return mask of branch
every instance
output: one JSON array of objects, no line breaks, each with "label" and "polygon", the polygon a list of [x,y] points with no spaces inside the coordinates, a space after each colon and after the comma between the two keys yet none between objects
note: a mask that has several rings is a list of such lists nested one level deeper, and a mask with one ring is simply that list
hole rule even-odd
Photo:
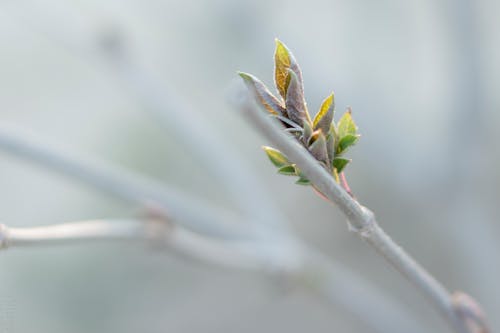
[{"label": "branch", "polygon": [[453,303],[449,292],[431,275],[423,268],[384,232],[378,225],[374,215],[371,211],[361,205],[336,183],[331,176],[319,164],[295,139],[285,132],[277,122],[270,119],[257,107],[246,100],[241,106],[244,113],[259,130],[269,140],[292,161],[297,164],[310,181],[329,199],[338,206],[348,219],[350,229],[355,232],[381,255],[397,270],[403,275],[423,293],[445,318],[456,331],[462,333],[470,333],[464,320],[459,316]]},{"label": "branch", "polygon": [[[117,220],[99,220],[83,221],[36,227],[12,228],[5,225],[0,225],[0,250],[15,247],[39,246],[94,241],[148,241],[156,245],[167,245],[177,252],[205,263],[210,263],[226,267],[242,269],[267,269],[272,265],[278,266],[285,271],[296,269],[291,260],[283,261],[281,257],[276,259],[271,251],[255,241],[239,240],[226,240],[210,238],[171,224],[164,220],[152,219],[148,220],[130,219],[121,219]],[[250,247],[254,251],[248,251]],[[266,260],[262,259],[267,256]]]},{"label": "branch", "polygon": [[[0,224],[0,249],[53,245],[72,244],[79,242],[102,241],[135,241],[150,242],[157,247],[164,245],[182,255],[206,264],[213,264],[228,268],[261,271],[267,274],[289,277],[299,284],[317,293],[331,303],[339,305],[359,321],[377,332],[399,331],[410,332],[420,332],[419,324],[404,311],[400,306],[385,295],[381,294],[369,283],[345,268],[334,264],[327,258],[316,251],[303,248],[296,258],[301,260],[271,255],[278,252],[272,249],[273,244],[255,241],[213,239],[168,223],[164,220],[115,219],[117,220],[96,220],[75,222],[35,227],[13,228]],[[389,320],[381,320],[381,318],[392,318]]]},{"label": "branch", "polygon": [[250,224],[237,223],[233,222],[238,220],[235,215],[229,212],[219,210],[210,205],[179,190],[165,185],[158,185],[158,181],[154,181],[121,168],[85,157],[69,153],[27,133],[0,125],[0,149],[22,158],[30,160],[55,171],[76,179],[135,204],[148,207],[153,206],[158,207],[172,219],[190,229],[213,236],[246,238],[254,236],[258,233],[255,227]]}]

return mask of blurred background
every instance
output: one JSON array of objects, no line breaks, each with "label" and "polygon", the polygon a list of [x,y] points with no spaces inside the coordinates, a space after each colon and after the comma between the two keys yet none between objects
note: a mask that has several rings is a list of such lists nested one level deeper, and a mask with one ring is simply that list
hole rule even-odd
[{"label": "blurred background", "polygon": [[[346,170],[354,194],[376,214],[383,228],[451,290],[465,290],[483,304],[493,331],[499,331],[500,279],[499,173],[500,97],[496,90],[500,83],[500,26],[497,1],[266,1],[62,1],[0,1],[0,122],[22,128],[74,151],[110,161],[177,187],[225,207],[232,207],[231,197],[204,168],[204,162],[186,150],[185,137],[174,134],[148,111],[122,74],[124,64],[132,64],[156,83],[155,93],[171,96],[175,103],[204,118],[206,131],[215,131],[244,156],[242,162],[252,171],[299,236],[395,299],[431,331],[444,331],[446,325],[420,294],[346,228],[345,220],[336,208],[317,198],[309,187],[294,186],[292,178],[278,176],[259,147],[266,143],[229,102],[235,86],[240,86],[236,70],[251,72],[272,86],[274,38],[279,37],[291,48],[302,67],[309,109],[313,112],[333,89],[338,112],[350,105],[363,138],[350,154],[354,161]],[[300,289],[288,289],[260,274],[209,266],[139,244],[93,243],[39,248],[13,248],[0,254],[0,332],[256,332],[332,332],[373,332],[344,310]],[[141,209],[0,151],[0,221],[11,226],[31,226],[98,218],[137,216]],[[194,130],[187,125],[183,130],[186,137]],[[151,87],[138,84],[147,93]]]}]

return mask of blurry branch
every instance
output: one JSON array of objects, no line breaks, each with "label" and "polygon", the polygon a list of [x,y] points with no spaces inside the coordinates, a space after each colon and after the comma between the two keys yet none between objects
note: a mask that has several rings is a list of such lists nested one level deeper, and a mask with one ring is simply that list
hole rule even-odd
[{"label": "blurry branch", "polygon": [[65,242],[96,240],[108,240],[145,239],[149,238],[146,228],[146,224],[135,220],[93,220],[91,221],[86,221],[47,226],[20,228],[14,228],[4,225],[0,225],[0,249],[6,249],[12,247],[20,247],[38,245],[42,245]]},{"label": "blurry branch", "polygon": [[[29,247],[93,241],[148,241],[157,248],[164,245],[178,253],[206,264],[214,264],[225,267],[263,271],[271,274],[275,273],[281,276],[286,276],[316,292],[325,299],[345,309],[358,320],[377,332],[387,332],[395,329],[409,332],[419,326],[401,307],[390,301],[387,297],[371,287],[367,282],[345,269],[341,269],[324,256],[315,251],[304,249],[303,253],[306,257],[302,261],[303,266],[289,266],[284,257],[274,262],[267,245],[259,246],[251,241],[210,239],[160,219],[141,220],[137,219],[121,219],[117,220],[94,220],[35,227],[15,228],[0,225],[0,250],[15,247]],[[395,317],[390,320],[379,320],[390,315]]]},{"label": "blurry branch", "polygon": [[281,213],[272,207],[270,199],[265,191],[259,186],[260,182],[256,178],[253,172],[246,167],[244,158],[226,142],[227,138],[220,132],[225,129],[212,126],[203,112],[195,112],[186,101],[181,101],[179,97],[173,93],[174,89],[163,82],[159,82],[135,61],[133,56],[128,50],[122,35],[117,31],[112,29],[104,32],[100,39],[100,61],[106,60],[109,67],[113,69],[116,77],[125,85],[125,89],[132,93],[145,109],[157,117],[171,136],[181,138],[178,143],[188,147],[189,151],[202,161],[204,168],[214,175],[219,183],[229,192],[231,198],[247,216],[252,217],[256,222],[265,223],[268,227],[273,226],[285,229],[286,224]]},{"label": "blurry branch", "polygon": [[459,315],[449,292],[431,275],[423,268],[384,232],[379,226],[373,213],[368,209],[362,206],[337,184],[335,180],[320,165],[307,150],[306,150],[275,121],[270,120],[266,114],[246,99],[241,105],[242,110],[247,117],[260,131],[270,141],[301,169],[308,179],[330,200],[338,206],[348,219],[350,230],[356,233],[382,256],[397,270],[419,289],[432,303],[456,331],[462,333],[472,333],[463,318]]},{"label": "blurry branch", "polygon": [[26,133],[0,125],[0,149],[22,158],[27,159],[47,167],[60,173],[74,178],[130,202],[147,207],[151,205],[163,210],[171,218],[180,224],[184,224],[186,228],[195,230],[201,233],[222,237],[251,237],[257,230],[250,225],[234,222],[239,220],[233,215],[225,211],[220,211],[202,201],[171,187],[164,185],[158,185],[158,181],[151,180],[115,166],[108,165],[89,158],[73,155]]},{"label": "blurry branch", "polygon": [[[251,269],[288,276],[301,285],[317,292],[332,303],[342,305],[359,320],[378,332],[393,330],[409,332],[419,325],[398,305],[386,295],[382,295],[367,281],[361,279],[344,267],[333,263],[318,252],[309,248],[291,235],[276,232],[270,233],[260,229],[264,226],[259,224],[254,229],[248,220],[239,218],[223,210],[217,209],[178,191],[156,185],[148,180],[121,169],[79,157],[72,156],[37,139],[30,139],[29,135],[0,126],[0,149],[77,179],[135,204],[153,208],[155,215],[160,211],[160,221],[168,222],[165,229],[158,229],[154,236],[146,221],[135,220],[101,221],[80,222],[51,226],[28,228],[10,228],[3,226],[0,231],[0,245],[13,247],[101,239],[132,239],[147,240],[153,238],[162,241],[181,254],[207,262],[232,267]],[[394,316],[398,319],[380,320]]]},{"label": "blurry branch", "polygon": [[15,247],[40,246],[87,241],[111,240],[122,241],[147,241],[156,246],[164,245],[181,254],[200,261],[232,268],[247,269],[262,269],[266,262],[258,256],[259,252],[253,253],[247,251],[249,241],[237,240],[224,240],[205,237],[162,219],[143,219],[93,220],[34,227],[14,228],[4,225],[0,225],[0,249]]}]

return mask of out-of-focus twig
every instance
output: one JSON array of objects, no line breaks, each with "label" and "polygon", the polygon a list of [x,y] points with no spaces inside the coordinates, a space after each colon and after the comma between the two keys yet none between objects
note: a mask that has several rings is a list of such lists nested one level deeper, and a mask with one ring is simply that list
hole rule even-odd
[{"label": "out-of-focus twig", "polygon": [[0,250],[15,247],[28,247],[92,241],[150,241],[156,244],[163,244],[181,254],[206,263],[221,265],[225,267],[244,269],[266,269],[277,263],[283,263],[283,269],[290,269],[285,266],[286,262],[282,260],[276,261],[270,255],[265,261],[262,253],[271,254],[268,249],[250,252],[248,248],[258,249],[265,244],[257,244],[252,240],[231,240],[217,239],[204,236],[178,226],[169,225],[162,220],[120,219],[111,220],[107,219],[74,222],[43,226],[16,228],[0,225]]},{"label": "out-of-focus twig", "polygon": [[[395,330],[409,332],[418,331],[419,324],[397,305],[371,287],[367,282],[345,269],[341,269],[327,258],[316,251],[303,249],[304,258],[299,266],[282,258],[270,257],[269,244],[246,240],[233,240],[215,239],[201,235],[178,226],[164,225],[165,221],[134,219],[107,219],[75,222],[33,227],[15,228],[0,224],[0,249],[67,244],[95,241],[133,241],[152,242],[156,245],[164,245],[182,255],[206,264],[213,264],[225,267],[249,270],[257,270],[272,273],[284,274],[314,291],[327,300],[344,308],[351,315],[375,331],[380,333]],[[389,314],[395,318],[391,320],[380,320]]]},{"label": "out-of-focus twig", "polygon": [[244,238],[251,237],[257,232],[254,226],[242,223],[238,223],[239,219],[233,214],[226,211],[218,211],[212,206],[208,205],[203,201],[166,185],[159,185],[159,181],[154,181],[119,167],[75,154],[42,140],[27,132],[0,124],[0,149],[14,155],[34,162],[65,175],[69,176],[133,203],[146,206],[153,204],[160,206],[165,209],[174,221],[199,232],[224,237],[239,237]]}]

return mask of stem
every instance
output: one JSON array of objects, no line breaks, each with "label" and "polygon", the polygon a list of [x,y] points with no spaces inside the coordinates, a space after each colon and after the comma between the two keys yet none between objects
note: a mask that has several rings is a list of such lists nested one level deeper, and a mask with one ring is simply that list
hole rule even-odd
[{"label": "stem", "polygon": [[[157,245],[165,245],[181,254],[202,262],[234,269],[255,270],[287,277],[310,290],[314,291],[331,303],[340,305],[352,316],[375,332],[402,331],[412,333],[420,332],[419,324],[401,307],[361,278],[346,268],[337,265],[317,251],[303,247],[299,247],[301,262],[273,255],[277,253],[270,244],[248,241],[211,239],[182,228],[168,224],[163,220],[119,219],[121,220],[93,220],[34,227],[13,228],[0,224],[0,249],[54,245],[69,244],[94,241],[149,241]],[[392,320],[380,320],[385,317]]]},{"label": "stem", "polygon": [[351,229],[369,244],[416,287],[436,308],[456,331],[460,333],[471,333],[463,319],[457,313],[448,291],[431,275],[424,269],[383,231],[377,223],[374,214],[369,210],[361,205],[339,186],[335,181],[306,150],[292,137],[284,131],[282,126],[265,116],[263,112],[254,105],[248,102],[241,106],[244,113],[268,140],[269,140],[293,162],[297,164],[311,182],[325,195],[341,209],[348,219]]},{"label": "stem", "polygon": [[159,182],[133,173],[120,167],[92,159],[85,156],[78,156],[49,144],[38,138],[11,128],[0,126],[0,149],[15,155],[35,162],[50,169],[81,181],[105,192],[110,193],[127,201],[144,207],[156,206],[166,213],[174,221],[198,232],[218,237],[244,238],[253,237],[260,232],[253,224],[233,223],[238,217],[230,212],[220,210],[196,198],[170,186],[158,184]]},{"label": "stem", "polygon": [[[0,225],[0,250],[15,247],[29,247],[93,241],[148,241],[160,245],[167,245],[177,252],[203,262],[215,264],[221,266],[242,269],[267,269],[267,265],[275,264],[285,270],[295,269],[292,261],[284,261],[258,241],[236,240],[224,240],[207,237],[177,226],[170,225],[164,220],[119,219],[121,220],[95,220],[66,223],[36,227],[12,228],[5,225]],[[249,252],[248,247],[254,250]],[[266,257],[267,261],[262,259]]]}]

